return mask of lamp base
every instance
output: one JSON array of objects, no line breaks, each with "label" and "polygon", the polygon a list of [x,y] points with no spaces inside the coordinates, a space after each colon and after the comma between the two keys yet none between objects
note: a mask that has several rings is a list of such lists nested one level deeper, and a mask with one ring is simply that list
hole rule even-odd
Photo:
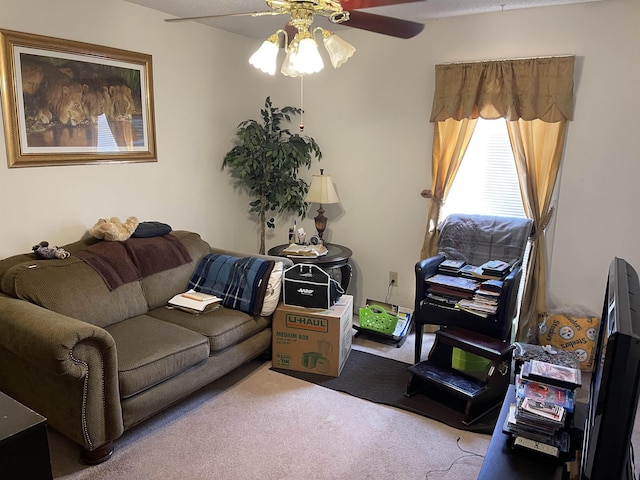
[{"label": "lamp base", "polygon": [[327,242],[323,239],[323,234],[326,228],[328,219],[324,215],[325,211],[320,203],[320,208],[317,210],[318,214],[314,219],[316,228],[321,245],[322,244],[326,245]]}]

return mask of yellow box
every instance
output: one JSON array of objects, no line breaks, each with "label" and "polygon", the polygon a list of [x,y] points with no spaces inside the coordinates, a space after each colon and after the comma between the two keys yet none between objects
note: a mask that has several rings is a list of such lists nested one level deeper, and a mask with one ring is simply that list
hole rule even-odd
[{"label": "yellow box", "polygon": [[337,377],[342,370],[351,350],[352,341],[353,297],[349,295],[343,295],[331,309],[312,309],[280,304],[274,312],[272,322],[272,366],[277,368],[307,372]]}]

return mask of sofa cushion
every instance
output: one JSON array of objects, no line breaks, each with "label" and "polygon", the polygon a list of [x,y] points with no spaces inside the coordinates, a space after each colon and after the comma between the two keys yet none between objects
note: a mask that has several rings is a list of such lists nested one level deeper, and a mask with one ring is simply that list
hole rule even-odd
[{"label": "sofa cushion", "polygon": [[66,259],[46,260],[36,260],[18,263],[8,268],[2,276],[1,287],[3,292],[16,298],[22,299],[56,312],[103,327],[130,317],[146,313],[148,307],[140,282],[129,283],[110,292],[101,277],[81,259],[72,256]]},{"label": "sofa cushion", "polygon": [[221,306],[212,311],[199,314],[194,314],[175,309],[160,308],[150,311],[148,315],[153,317],[188,329],[208,337],[211,352],[218,352],[238,343],[267,328],[271,324],[270,319],[258,316],[254,317],[240,311]]},{"label": "sofa cushion", "polygon": [[270,316],[274,312],[278,305],[281,294],[283,273],[284,269],[283,262],[275,262],[275,264],[269,278],[264,298],[262,310],[259,315],[266,316]]},{"label": "sofa cushion", "polygon": [[211,252],[211,249],[208,243],[201,239],[200,235],[196,233],[184,231],[173,231],[171,235],[177,237],[181,242],[191,257],[191,262],[185,264],[173,269],[151,275],[142,279],[141,283],[146,297],[149,309],[155,309],[166,305],[169,299],[178,293],[188,290],[187,285],[194,271],[196,266],[202,257]]},{"label": "sofa cushion", "polygon": [[105,329],[113,336],[117,348],[120,397],[128,398],[168,379],[207,359],[209,354],[208,338],[191,330],[143,314],[109,326]]}]

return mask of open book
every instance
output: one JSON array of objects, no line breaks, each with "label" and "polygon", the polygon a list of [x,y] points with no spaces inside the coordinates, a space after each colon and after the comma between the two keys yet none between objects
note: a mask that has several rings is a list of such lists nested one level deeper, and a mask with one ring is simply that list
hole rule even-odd
[{"label": "open book", "polygon": [[216,296],[198,292],[192,289],[186,292],[178,294],[171,298],[168,303],[171,307],[177,308],[194,313],[199,313],[213,309],[218,307],[222,299]]}]

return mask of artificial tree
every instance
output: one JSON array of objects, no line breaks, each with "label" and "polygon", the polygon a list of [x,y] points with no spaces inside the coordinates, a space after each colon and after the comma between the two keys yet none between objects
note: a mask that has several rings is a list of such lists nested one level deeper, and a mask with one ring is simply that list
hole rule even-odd
[{"label": "artificial tree", "polygon": [[320,160],[322,156],[319,146],[313,138],[293,133],[282,126],[283,122],[291,122],[291,117],[302,113],[301,109],[288,106],[281,108],[273,106],[270,97],[266,97],[265,106],[261,109],[262,123],[252,119],[241,122],[236,129],[237,144],[225,156],[222,168],[229,167],[237,185],[246,190],[253,199],[249,204],[249,212],[259,216],[260,228],[260,254],[265,254],[265,244],[266,228],[275,228],[275,219],[267,212],[294,212],[303,219],[306,215],[307,205],[304,199],[309,187],[305,181],[298,177],[298,171],[303,166],[309,168],[314,157]]}]

